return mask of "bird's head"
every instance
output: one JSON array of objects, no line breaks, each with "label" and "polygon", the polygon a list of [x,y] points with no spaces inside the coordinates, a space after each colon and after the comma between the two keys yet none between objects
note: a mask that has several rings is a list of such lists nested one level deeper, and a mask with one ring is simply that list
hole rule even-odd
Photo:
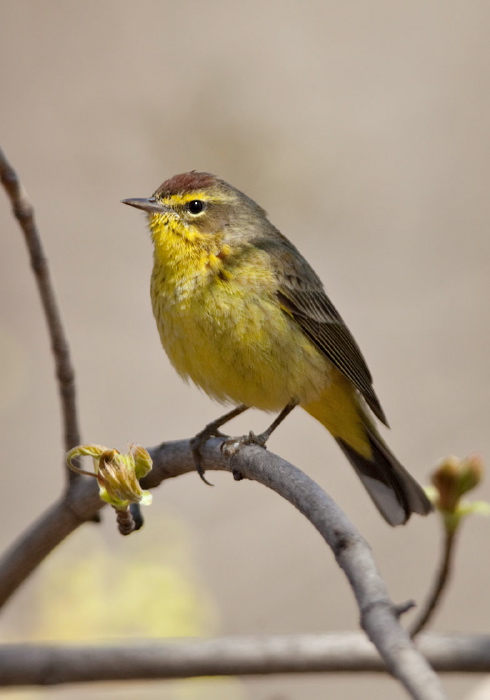
[{"label": "bird's head", "polygon": [[210,173],[193,171],[177,175],[165,181],[148,199],[131,198],[121,202],[140,209],[148,214],[150,227],[155,238],[168,229],[185,238],[193,240],[199,235],[204,236],[223,233],[228,229],[235,229],[243,234],[261,219],[265,219],[265,212],[252,200],[235,188]]}]

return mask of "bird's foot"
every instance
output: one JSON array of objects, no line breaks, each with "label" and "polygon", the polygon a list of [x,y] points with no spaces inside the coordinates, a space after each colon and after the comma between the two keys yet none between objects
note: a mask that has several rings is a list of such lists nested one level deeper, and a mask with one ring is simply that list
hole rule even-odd
[{"label": "bird's foot", "polygon": [[298,404],[298,400],[293,400],[286,406],[267,429],[263,432],[257,435],[252,430],[246,435],[239,437],[230,437],[225,440],[221,447],[223,454],[230,458],[237,454],[241,447],[245,445],[254,444],[266,448],[266,443],[275,429],[294,408]]},{"label": "bird's foot", "polygon": [[[251,431],[246,435],[235,437],[229,437],[222,443],[221,448],[222,453],[227,457],[230,458],[234,457],[244,445],[249,445],[254,444],[266,448],[266,443],[269,436],[267,431],[258,435]],[[243,476],[239,470],[233,469],[233,476],[236,481],[242,480]]]},{"label": "bird's foot", "polygon": [[266,432],[256,435],[252,430],[246,435],[235,437],[229,437],[222,443],[221,448],[222,453],[227,457],[234,457],[244,445],[254,444],[265,448],[267,440],[269,436]]},{"label": "bird's foot", "polygon": [[[251,431],[246,435],[235,437],[229,437],[222,433],[214,423],[208,425],[191,440],[191,448],[197,472],[202,480],[208,485],[212,486],[214,485],[205,478],[205,471],[202,466],[202,451],[208,439],[212,437],[217,437],[226,438],[221,446],[221,450],[224,456],[231,458],[237,454],[242,446],[253,444],[258,445],[265,448],[269,435],[267,431],[258,435]],[[244,479],[239,470],[233,470],[233,476],[236,481]]]},{"label": "bird's foot", "polygon": [[204,483],[210,486],[214,485],[205,478],[205,471],[202,465],[202,451],[208,439],[212,437],[227,437],[212,423],[210,423],[191,440],[191,448],[197,472]]},{"label": "bird's foot", "polygon": [[191,448],[197,472],[203,481],[212,487],[212,484],[204,477],[204,470],[202,466],[202,451],[207,440],[212,437],[221,437],[226,438],[227,436],[220,432],[219,428],[232,419],[238,416],[247,410],[247,405],[241,404],[224,415],[215,420],[210,423],[191,440]]}]

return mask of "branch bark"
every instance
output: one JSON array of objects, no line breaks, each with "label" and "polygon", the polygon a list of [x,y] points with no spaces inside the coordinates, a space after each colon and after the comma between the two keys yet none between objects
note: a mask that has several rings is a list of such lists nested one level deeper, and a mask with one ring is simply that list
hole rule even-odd
[{"label": "branch bark", "polygon": [[[205,469],[237,471],[245,478],[252,479],[270,488],[290,502],[307,517],[329,545],[349,581],[359,608],[361,626],[378,650],[390,672],[401,681],[412,697],[421,700],[438,700],[445,697],[438,678],[413,644],[408,634],[398,622],[396,611],[374,563],[369,546],[335,503],[315,482],[297,468],[270,452],[254,445],[245,446],[230,460],[221,453],[222,438],[208,440],[202,452],[202,463]],[[82,479],[71,488],[68,495],[56,504],[16,543],[0,563],[0,604],[9,597],[26,577],[52,549],[83,522],[92,519],[102,506],[93,480]],[[189,440],[162,444],[149,450],[154,463],[153,469],[142,482],[143,488],[156,488],[163,480],[196,470]]]},{"label": "branch bark", "polygon": [[[320,673],[386,672],[386,668],[372,644],[360,633],[343,632],[319,635],[259,636],[221,638],[211,640],[179,639],[170,641],[142,640],[135,644],[102,646],[51,644],[47,645],[17,644],[0,646],[0,686],[50,685],[107,681],[173,679],[203,676]],[[490,636],[423,634],[419,641],[420,650],[437,670],[443,672],[488,672],[490,668]]]},{"label": "branch bark", "polygon": [[[0,180],[10,200],[13,212],[23,232],[29,253],[31,265],[37,284],[48,328],[55,365],[62,411],[64,444],[66,451],[81,443],[76,397],[75,376],[70,354],[69,346],[50,273],[48,262],[34,216],[34,209],[15,171],[0,147]],[[68,480],[73,481],[79,476],[68,469]]]}]

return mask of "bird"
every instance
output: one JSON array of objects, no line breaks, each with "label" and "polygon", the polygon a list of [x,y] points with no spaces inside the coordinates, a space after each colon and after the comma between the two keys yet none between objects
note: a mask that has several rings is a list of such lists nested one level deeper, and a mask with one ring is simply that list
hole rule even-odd
[{"label": "bird", "polygon": [[[297,405],[304,409],[329,431],[353,467],[383,518],[392,526],[404,524],[413,512],[424,516],[433,509],[423,489],[393,455],[377,428],[376,419],[388,427],[387,419],[373,386],[371,373],[356,341],[326,293],[321,280],[296,247],[269,220],[265,210],[244,193],[211,173],[192,171],[170,177],[148,198],[129,198],[121,201],[146,213],[154,249],[154,261],[150,287],[153,311],[163,348],[176,371],[186,380],[191,380],[217,401],[235,408],[209,424],[197,437],[197,461],[201,444],[212,435],[222,435],[218,428],[250,407],[279,414],[263,433],[242,438],[264,446],[272,432]],[[204,472],[198,463],[198,471],[204,479]]]}]

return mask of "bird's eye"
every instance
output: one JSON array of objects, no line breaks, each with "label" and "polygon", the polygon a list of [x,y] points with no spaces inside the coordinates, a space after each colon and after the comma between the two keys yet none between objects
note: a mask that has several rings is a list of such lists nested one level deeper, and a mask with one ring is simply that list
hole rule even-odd
[{"label": "bird's eye", "polygon": [[204,210],[205,206],[204,202],[200,200],[193,200],[189,202],[188,202],[186,206],[186,207],[190,214],[196,215],[200,213]]}]

